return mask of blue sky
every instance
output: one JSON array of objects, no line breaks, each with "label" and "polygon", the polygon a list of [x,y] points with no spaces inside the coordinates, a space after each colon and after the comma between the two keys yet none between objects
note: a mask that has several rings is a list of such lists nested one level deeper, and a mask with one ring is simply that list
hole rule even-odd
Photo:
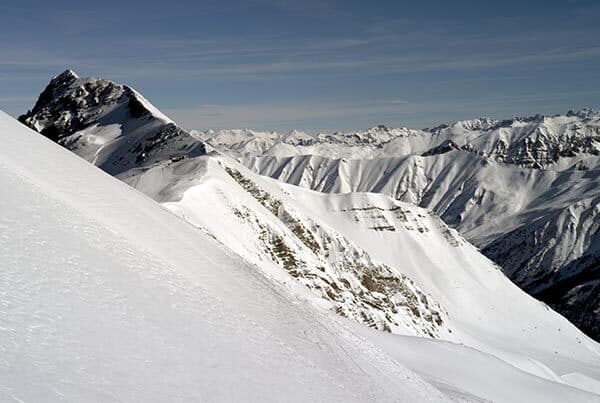
[{"label": "blue sky", "polygon": [[6,1],[0,7],[0,108],[15,116],[28,110],[51,77],[69,67],[83,76],[98,76],[131,85],[186,128],[243,127],[286,130],[294,128],[312,131],[361,129],[377,124],[418,127],[480,116],[501,118],[539,113],[553,114],[579,108],[600,106],[600,2],[585,0],[545,1],[295,1],[280,0],[216,1]]}]

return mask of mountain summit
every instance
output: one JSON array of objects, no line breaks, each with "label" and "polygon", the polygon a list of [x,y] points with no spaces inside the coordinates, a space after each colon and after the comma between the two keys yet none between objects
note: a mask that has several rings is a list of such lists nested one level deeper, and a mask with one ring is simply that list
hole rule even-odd
[{"label": "mountain summit", "polygon": [[108,80],[92,78],[81,78],[71,70],[67,70],[52,79],[39,97],[32,110],[18,118],[21,122],[62,145],[77,149],[79,155],[112,174],[119,174],[146,161],[158,161],[168,158],[178,158],[182,156],[197,156],[205,153],[204,144],[179,127],[169,118],[163,114],[135,90],[125,85],[120,85]]}]

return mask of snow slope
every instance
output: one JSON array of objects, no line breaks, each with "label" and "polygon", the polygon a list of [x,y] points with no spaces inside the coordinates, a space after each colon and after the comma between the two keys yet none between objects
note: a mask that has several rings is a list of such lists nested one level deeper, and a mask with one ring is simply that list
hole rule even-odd
[{"label": "snow slope", "polygon": [[540,371],[545,371],[549,379],[519,369],[496,357],[466,346],[437,340],[386,334],[356,326],[356,330],[379,345],[391,356],[402,362],[455,400],[501,402],[544,402],[553,400],[565,402],[580,398],[594,400],[599,399],[592,396],[579,395],[574,388],[579,386],[596,391],[600,382],[580,374],[565,375],[561,377],[552,374],[550,370],[536,363]]},{"label": "snow slope", "polygon": [[558,373],[582,371],[592,377],[599,377],[600,347],[562,317],[521,291],[490,261],[438,218],[425,210],[378,194],[359,193],[341,194],[324,194],[277,182],[255,174],[228,158],[215,155],[176,162],[169,162],[131,171],[123,180],[162,203],[187,220],[211,234],[272,278],[292,288],[295,292],[323,299],[320,305],[373,328],[399,334],[434,337],[468,345],[495,355],[519,367],[531,360],[542,362]]},{"label": "snow slope", "polygon": [[600,334],[600,307],[598,273],[600,266],[600,170],[600,112],[584,110],[552,117],[517,118],[500,122],[488,119],[477,119],[421,131],[380,128],[349,134],[321,135],[311,141],[295,145],[288,144],[283,135],[268,149],[260,153],[235,146],[230,152],[228,143],[207,141],[218,149],[232,155],[257,172],[290,183],[325,192],[377,192],[431,209],[501,266],[514,282],[533,295],[546,301],[595,338]]},{"label": "snow slope", "polygon": [[1,301],[0,318],[0,400],[11,401],[220,401],[228,400],[295,401],[444,401],[445,396],[324,313],[261,276],[255,269],[208,237],[141,194],[105,174],[0,112],[0,130],[3,139],[0,162],[1,209],[0,228]]}]

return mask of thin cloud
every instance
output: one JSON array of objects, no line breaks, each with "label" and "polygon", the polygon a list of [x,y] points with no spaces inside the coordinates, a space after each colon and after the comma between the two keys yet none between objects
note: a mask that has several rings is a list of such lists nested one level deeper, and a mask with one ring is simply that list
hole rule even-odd
[{"label": "thin cloud", "polygon": [[[271,38],[251,39],[229,38],[197,39],[125,39],[115,43],[90,45],[85,51],[64,49],[62,55],[22,44],[7,42],[0,45],[3,57],[0,61],[0,68],[42,68],[58,70],[66,67],[85,68],[107,72],[117,77],[122,76],[169,77],[173,78],[198,77],[230,79],[277,79],[277,75],[292,78],[298,74],[376,75],[394,73],[398,74],[431,71],[453,71],[524,65],[533,66],[553,62],[583,60],[600,57],[600,48],[594,44],[570,43],[564,46],[556,45],[562,39],[576,37],[576,31],[555,32],[543,46],[524,35],[477,36],[458,35],[440,29],[423,31],[389,32],[383,35],[364,32],[353,37],[330,37],[315,39],[291,39]],[[579,32],[581,38],[587,37]]]},{"label": "thin cloud", "polygon": [[410,105],[408,101],[396,99],[391,100],[374,100],[358,103],[328,103],[316,102],[277,104],[245,104],[231,105],[203,104],[192,108],[174,109],[166,111],[171,117],[189,129],[228,128],[250,127],[255,128],[272,128],[291,127],[306,120],[341,119],[352,117],[387,114],[403,114],[403,109]]},{"label": "thin cloud", "polygon": [[25,102],[31,102],[33,98],[25,96],[21,97],[17,96],[18,97],[0,97],[0,104],[14,104],[16,103],[21,104]]},{"label": "thin cloud", "polygon": [[[566,92],[495,94],[484,96],[454,99],[450,101],[412,102],[402,99],[374,99],[351,103],[347,102],[306,102],[234,104],[235,105],[203,104],[194,107],[167,110],[168,115],[188,129],[249,128],[264,130],[284,130],[299,129],[317,132],[332,132],[340,130],[354,130],[378,124],[415,128],[430,127],[463,119],[470,119],[477,115],[472,112],[478,109],[479,115],[499,119],[538,113],[552,114],[568,112],[558,107],[564,100],[574,96],[600,96],[600,89],[596,90]],[[591,105],[573,105],[569,108],[588,107]],[[359,125],[355,122],[367,122]],[[437,116],[433,120],[430,116]]]}]

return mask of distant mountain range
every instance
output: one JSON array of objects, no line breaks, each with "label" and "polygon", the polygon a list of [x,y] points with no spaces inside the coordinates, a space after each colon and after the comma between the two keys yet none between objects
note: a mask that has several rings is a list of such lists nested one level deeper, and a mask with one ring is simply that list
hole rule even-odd
[{"label": "distant mountain range", "polygon": [[216,149],[235,157],[254,171],[283,181],[323,192],[375,192],[424,207],[434,212],[502,267],[505,273],[524,290],[548,303],[593,337],[600,338],[600,156],[600,113],[596,110],[587,109],[550,117],[538,115],[501,121],[485,118],[470,120],[423,130],[393,129],[381,126],[358,132],[310,135],[301,132],[279,133],[244,130],[205,131],[196,134]]}]

